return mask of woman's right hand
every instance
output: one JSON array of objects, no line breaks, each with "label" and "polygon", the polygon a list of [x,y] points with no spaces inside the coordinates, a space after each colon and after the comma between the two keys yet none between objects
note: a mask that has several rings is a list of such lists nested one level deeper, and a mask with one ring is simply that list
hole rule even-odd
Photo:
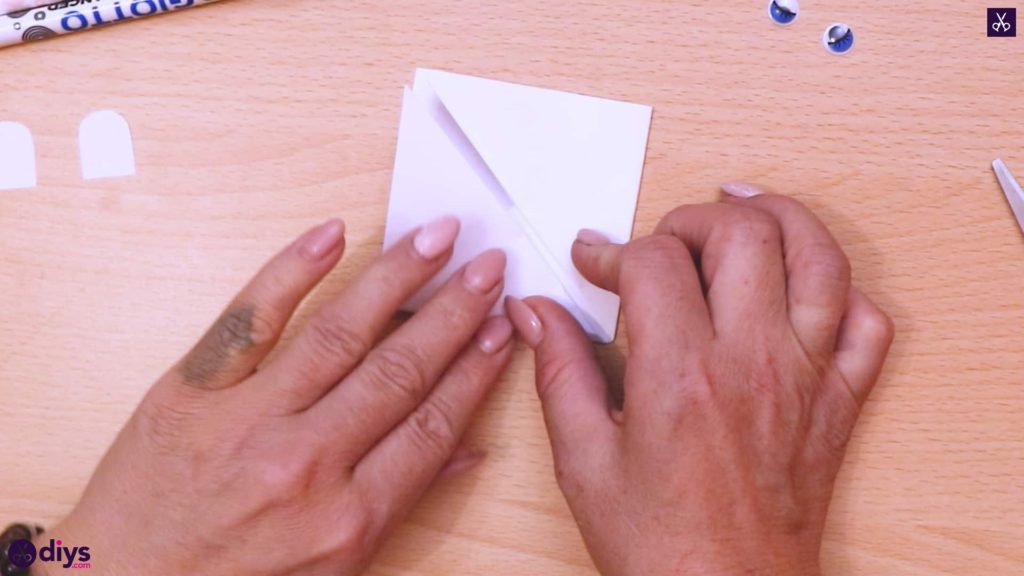
[{"label": "woman's right hand", "polygon": [[555,457],[557,477],[596,564],[605,576],[747,575],[818,575],[819,550],[834,481],[857,417],[880,372],[894,333],[890,319],[851,283],[848,260],[825,226],[807,208],[790,198],[758,194],[754,187],[731,186],[726,190],[742,196],[719,203],[678,207],[662,221],[655,235],[623,245],[610,244],[598,234],[584,232],[572,250],[579,271],[594,284],[621,295],[629,346],[622,412],[609,403],[604,377],[595,361],[592,346],[571,315],[549,299],[539,298],[508,302],[509,315],[526,341],[536,350],[536,378]]}]

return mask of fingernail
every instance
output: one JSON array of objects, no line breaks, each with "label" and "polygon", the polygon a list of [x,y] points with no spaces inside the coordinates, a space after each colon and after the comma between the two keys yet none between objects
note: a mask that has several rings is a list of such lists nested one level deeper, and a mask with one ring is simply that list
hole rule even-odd
[{"label": "fingernail", "polygon": [[498,284],[503,277],[506,264],[506,255],[501,249],[493,249],[484,252],[472,260],[465,268],[463,272],[463,283],[467,289],[478,294],[487,294]]},{"label": "fingernail", "polygon": [[306,233],[300,244],[299,251],[304,258],[312,262],[319,261],[337,248],[345,232],[345,223],[339,219],[333,219]]},{"label": "fingernail", "polygon": [[738,198],[750,198],[764,194],[764,190],[756,186],[750,184],[737,182],[735,183],[726,183],[721,186],[721,190],[728,195]]},{"label": "fingernail", "polygon": [[496,316],[488,319],[479,330],[476,336],[477,343],[481,350],[487,354],[493,354],[504,348],[511,339],[513,332],[513,326],[505,316]]},{"label": "fingernail", "polygon": [[577,241],[588,246],[599,246],[606,245],[611,243],[610,239],[602,233],[591,229],[581,229],[577,235]]},{"label": "fingernail", "polygon": [[413,242],[415,251],[422,257],[428,260],[437,258],[451,249],[459,232],[460,223],[457,218],[450,216],[445,216],[423,226],[416,235]]},{"label": "fingernail", "polygon": [[540,344],[544,337],[543,330],[543,326],[539,318],[533,310],[526,304],[522,301],[512,296],[507,296],[505,302],[506,309],[509,318],[517,330],[529,346],[534,348]]}]

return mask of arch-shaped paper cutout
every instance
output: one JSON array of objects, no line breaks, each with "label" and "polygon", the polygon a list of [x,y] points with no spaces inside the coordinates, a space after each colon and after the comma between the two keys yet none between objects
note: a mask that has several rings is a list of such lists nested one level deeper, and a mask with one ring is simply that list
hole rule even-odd
[{"label": "arch-shaped paper cutout", "polygon": [[6,121],[0,121],[0,190],[9,190],[35,187],[37,183],[37,174],[35,148],[33,137],[28,128],[21,123]]},{"label": "arch-shaped paper cutout", "polygon": [[119,113],[111,110],[101,110],[89,114],[81,123],[79,133],[79,144],[83,179],[111,178],[135,175],[136,169],[133,141],[128,123]]}]

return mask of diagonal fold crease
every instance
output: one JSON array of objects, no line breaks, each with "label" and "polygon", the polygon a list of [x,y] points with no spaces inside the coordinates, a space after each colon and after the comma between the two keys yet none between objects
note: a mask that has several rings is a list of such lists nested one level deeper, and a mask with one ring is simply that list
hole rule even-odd
[{"label": "diagonal fold crease", "polygon": [[582,304],[585,300],[573,278],[564,271],[539,233],[526,217],[468,136],[463,130],[455,117],[435,90],[426,83],[415,90],[414,94],[424,102],[433,119],[459,151],[469,166],[480,179],[501,207],[507,211],[542,258],[570,300],[571,312],[580,320],[584,330],[606,340],[612,339]]}]

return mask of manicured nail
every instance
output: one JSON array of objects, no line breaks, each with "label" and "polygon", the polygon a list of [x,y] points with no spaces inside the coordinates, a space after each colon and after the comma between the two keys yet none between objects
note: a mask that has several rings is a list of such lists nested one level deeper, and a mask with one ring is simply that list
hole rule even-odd
[{"label": "manicured nail", "polygon": [[764,194],[764,190],[754,185],[743,183],[726,183],[721,186],[721,190],[728,195],[738,198],[750,198]]},{"label": "manicured nail", "polygon": [[299,252],[304,258],[312,262],[317,262],[336,249],[345,233],[345,223],[339,219],[332,219],[305,234],[304,238],[300,241]]},{"label": "manicured nail", "polygon": [[413,242],[414,248],[419,255],[428,260],[437,258],[451,249],[459,232],[460,226],[459,220],[452,216],[446,216],[424,225],[416,235]]},{"label": "manicured nail", "polygon": [[503,277],[506,264],[506,255],[501,249],[493,249],[484,252],[476,257],[465,268],[463,274],[463,282],[467,289],[478,294],[487,294],[498,285]]},{"label": "manicured nail", "polygon": [[509,295],[505,301],[506,310],[509,318],[517,330],[529,346],[534,348],[540,344],[544,337],[543,326],[539,318],[533,310],[526,304],[522,301]]},{"label": "manicured nail", "polygon": [[505,316],[496,316],[488,319],[479,330],[476,336],[477,343],[481,350],[487,354],[493,354],[504,348],[511,339],[513,332],[513,326]]},{"label": "manicured nail", "polygon": [[602,233],[591,229],[583,229],[578,232],[577,241],[588,246],[599,246],[606,245],[611,243],[610,239]]}]

